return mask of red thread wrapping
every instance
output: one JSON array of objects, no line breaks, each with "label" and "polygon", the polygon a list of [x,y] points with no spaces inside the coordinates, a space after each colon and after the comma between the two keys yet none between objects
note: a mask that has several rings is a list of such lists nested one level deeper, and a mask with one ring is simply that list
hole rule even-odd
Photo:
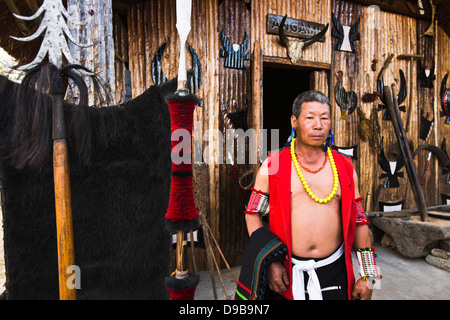
[{"label": "red thread wrapping", "polygon": [[[173,222],[182,222],[188,220],[194,220],[198,219],[198,214],[194,198],[193,190],[192,175],[184,176],[175,176],[171,177],[171,190],[169,204],[165,218]],[[186,129],[189,133],[190,141],[172,141],[172,153],[177,145],[183,142],[183,148],[181,148],[182,152],[189,152],[188,160],[178,163],[172,162],[172,173],[184,173],[182,172],[192,173],[192,156],[191,151],[193,120],[193,113],[195,108],[196,102],[192,100],[185,101],[175,100],[168,101],[171,118],[171,133],[179,129]],[[176,151],[177,156],[187,156]],[[178,146],[175,150],[181,149]]]},{"label": "red thread wrapping", "polygon": [[356,225],[370,225],[370,222],[368,221],[366,216],[365,213],[362,202],[362,198],[356,198],[352,208],[352,210],[356,212]]},{"label": "red thread wrapping", "polygon": [[170,294],[170,300],[194,300],[195,294],[196,286],[192,288],[190,288],[177,290],[168,288],[168,290]]}]

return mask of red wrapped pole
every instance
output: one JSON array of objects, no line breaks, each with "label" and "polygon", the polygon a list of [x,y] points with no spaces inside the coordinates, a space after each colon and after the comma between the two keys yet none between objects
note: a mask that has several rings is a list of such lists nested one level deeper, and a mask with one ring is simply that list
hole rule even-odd
[{"label": "red wrapped pole", "polygon": [[[187,85],[186,60],[185,53],[187,37],[190,31],[191,9],[191,0],[177,0],[176,4],[177,22],[176,26],[178,31],[181,45],[180,53],[177,90],[174,95],[167,98],[171,117],[172,147],[172,167],[171,190],[169,204],[166,216],[166,228],[171,232],[177,232],[177,268],[171,277],[166,278],[166,285],[170,293],[172,300],[194,300],[195,290],[200,278],[198,274],[190,274],[185,270],[183,261],[184,243],[184,232],[198,228],[198,214],[194,199],[192,177],[192,153],[191,148],[192,144],[193,112],[198,101],[196,97],[188,93]],[[177,136],[183,138],[182,142],[176,139]]]},{"label": "red wrapped pole", "polygon": [[[198,228],[198,214],[194,199],[192,173],[192,142],[193,114],[195,107],[198,102],[195,96],[191,95],[182,96],[180,95],[174,95],[169,97],[168,102],[170,112],[171,120],[172,150],[172,167],[171,190],[169,204],[167,212],[165,216],[166,220],[166,227],[171,233],[179,230],[186,231]],[[182,140],[177,140],[176,137],[180,137]]]},{"label": "red wrapped pole", "polygon": [[[172,166],[171,189],[169,204],[165,217],[166,219],[166,227],[168,231],[177,233],[177,250],[176,254],[177,262],[177,268],[171,277],[166,278],[166,285],[170,294],[171,300],[194,300],[196,287],[200,279],[198,274],[190,274],[184,267],[183,258],[184,244],[184,232],[198,228],[199,224],[199,217],[195,202],[193,190],[192,167],[192,145],[193,113],[198,101],[194,95],[186,94],[182,94],[185,90],[178,90],[175,95],[167,97],[171,118],[172,154]],[[176,138],[180,136],[181,140]]]}]

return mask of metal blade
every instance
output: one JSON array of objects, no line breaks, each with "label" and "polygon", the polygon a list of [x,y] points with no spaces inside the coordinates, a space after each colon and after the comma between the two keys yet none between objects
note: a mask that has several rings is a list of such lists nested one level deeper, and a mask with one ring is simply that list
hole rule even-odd
[{"label": "metal blade", "polygon": [[179,35],[180,41],[180,54],[178,74],[178,89],[185,87],[187,79],[186,66],[186,55],[185,51],[186,41],[191,29],[191,6],[192,0],[176,0],[176,10],[177,20],[176,27]]}]

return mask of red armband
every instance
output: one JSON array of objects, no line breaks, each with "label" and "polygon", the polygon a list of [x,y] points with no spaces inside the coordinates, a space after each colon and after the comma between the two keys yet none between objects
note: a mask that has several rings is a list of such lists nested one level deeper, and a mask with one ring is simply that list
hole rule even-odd
[{"label": "red armband", "polygon": [[353,203],[352,210],[354,212],[356,212],[356,225],[369,225],[370,223],[367,219],[363,206],[362,202],[362,198],[361,197],[354,200],[356,201]]},{"label": "red armband", "polygon": [[266,215],[269,214],[269,199],[268,194],[252,188],[252,193],[245,211],[246,214],[256,214],[258,213],[262,215]]}]

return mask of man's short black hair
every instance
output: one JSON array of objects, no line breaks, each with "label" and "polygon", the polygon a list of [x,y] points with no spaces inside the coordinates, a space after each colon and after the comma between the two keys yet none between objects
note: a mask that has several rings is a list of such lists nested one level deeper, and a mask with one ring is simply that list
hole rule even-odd
[{"label": "man's short black hair", "polygon": [[326,96],[321,92],[314,90],[310,90],[304,92],[297,96],[297,97],[294,101],[292,109],[292,114],[297,118],[298,118],[301,112],[302,108],[302,104],[305,102],[318,102],[328,104],[328,105],[330,109],[330,115],[331,113],[331,105],[330,101],[327,96]]}]

